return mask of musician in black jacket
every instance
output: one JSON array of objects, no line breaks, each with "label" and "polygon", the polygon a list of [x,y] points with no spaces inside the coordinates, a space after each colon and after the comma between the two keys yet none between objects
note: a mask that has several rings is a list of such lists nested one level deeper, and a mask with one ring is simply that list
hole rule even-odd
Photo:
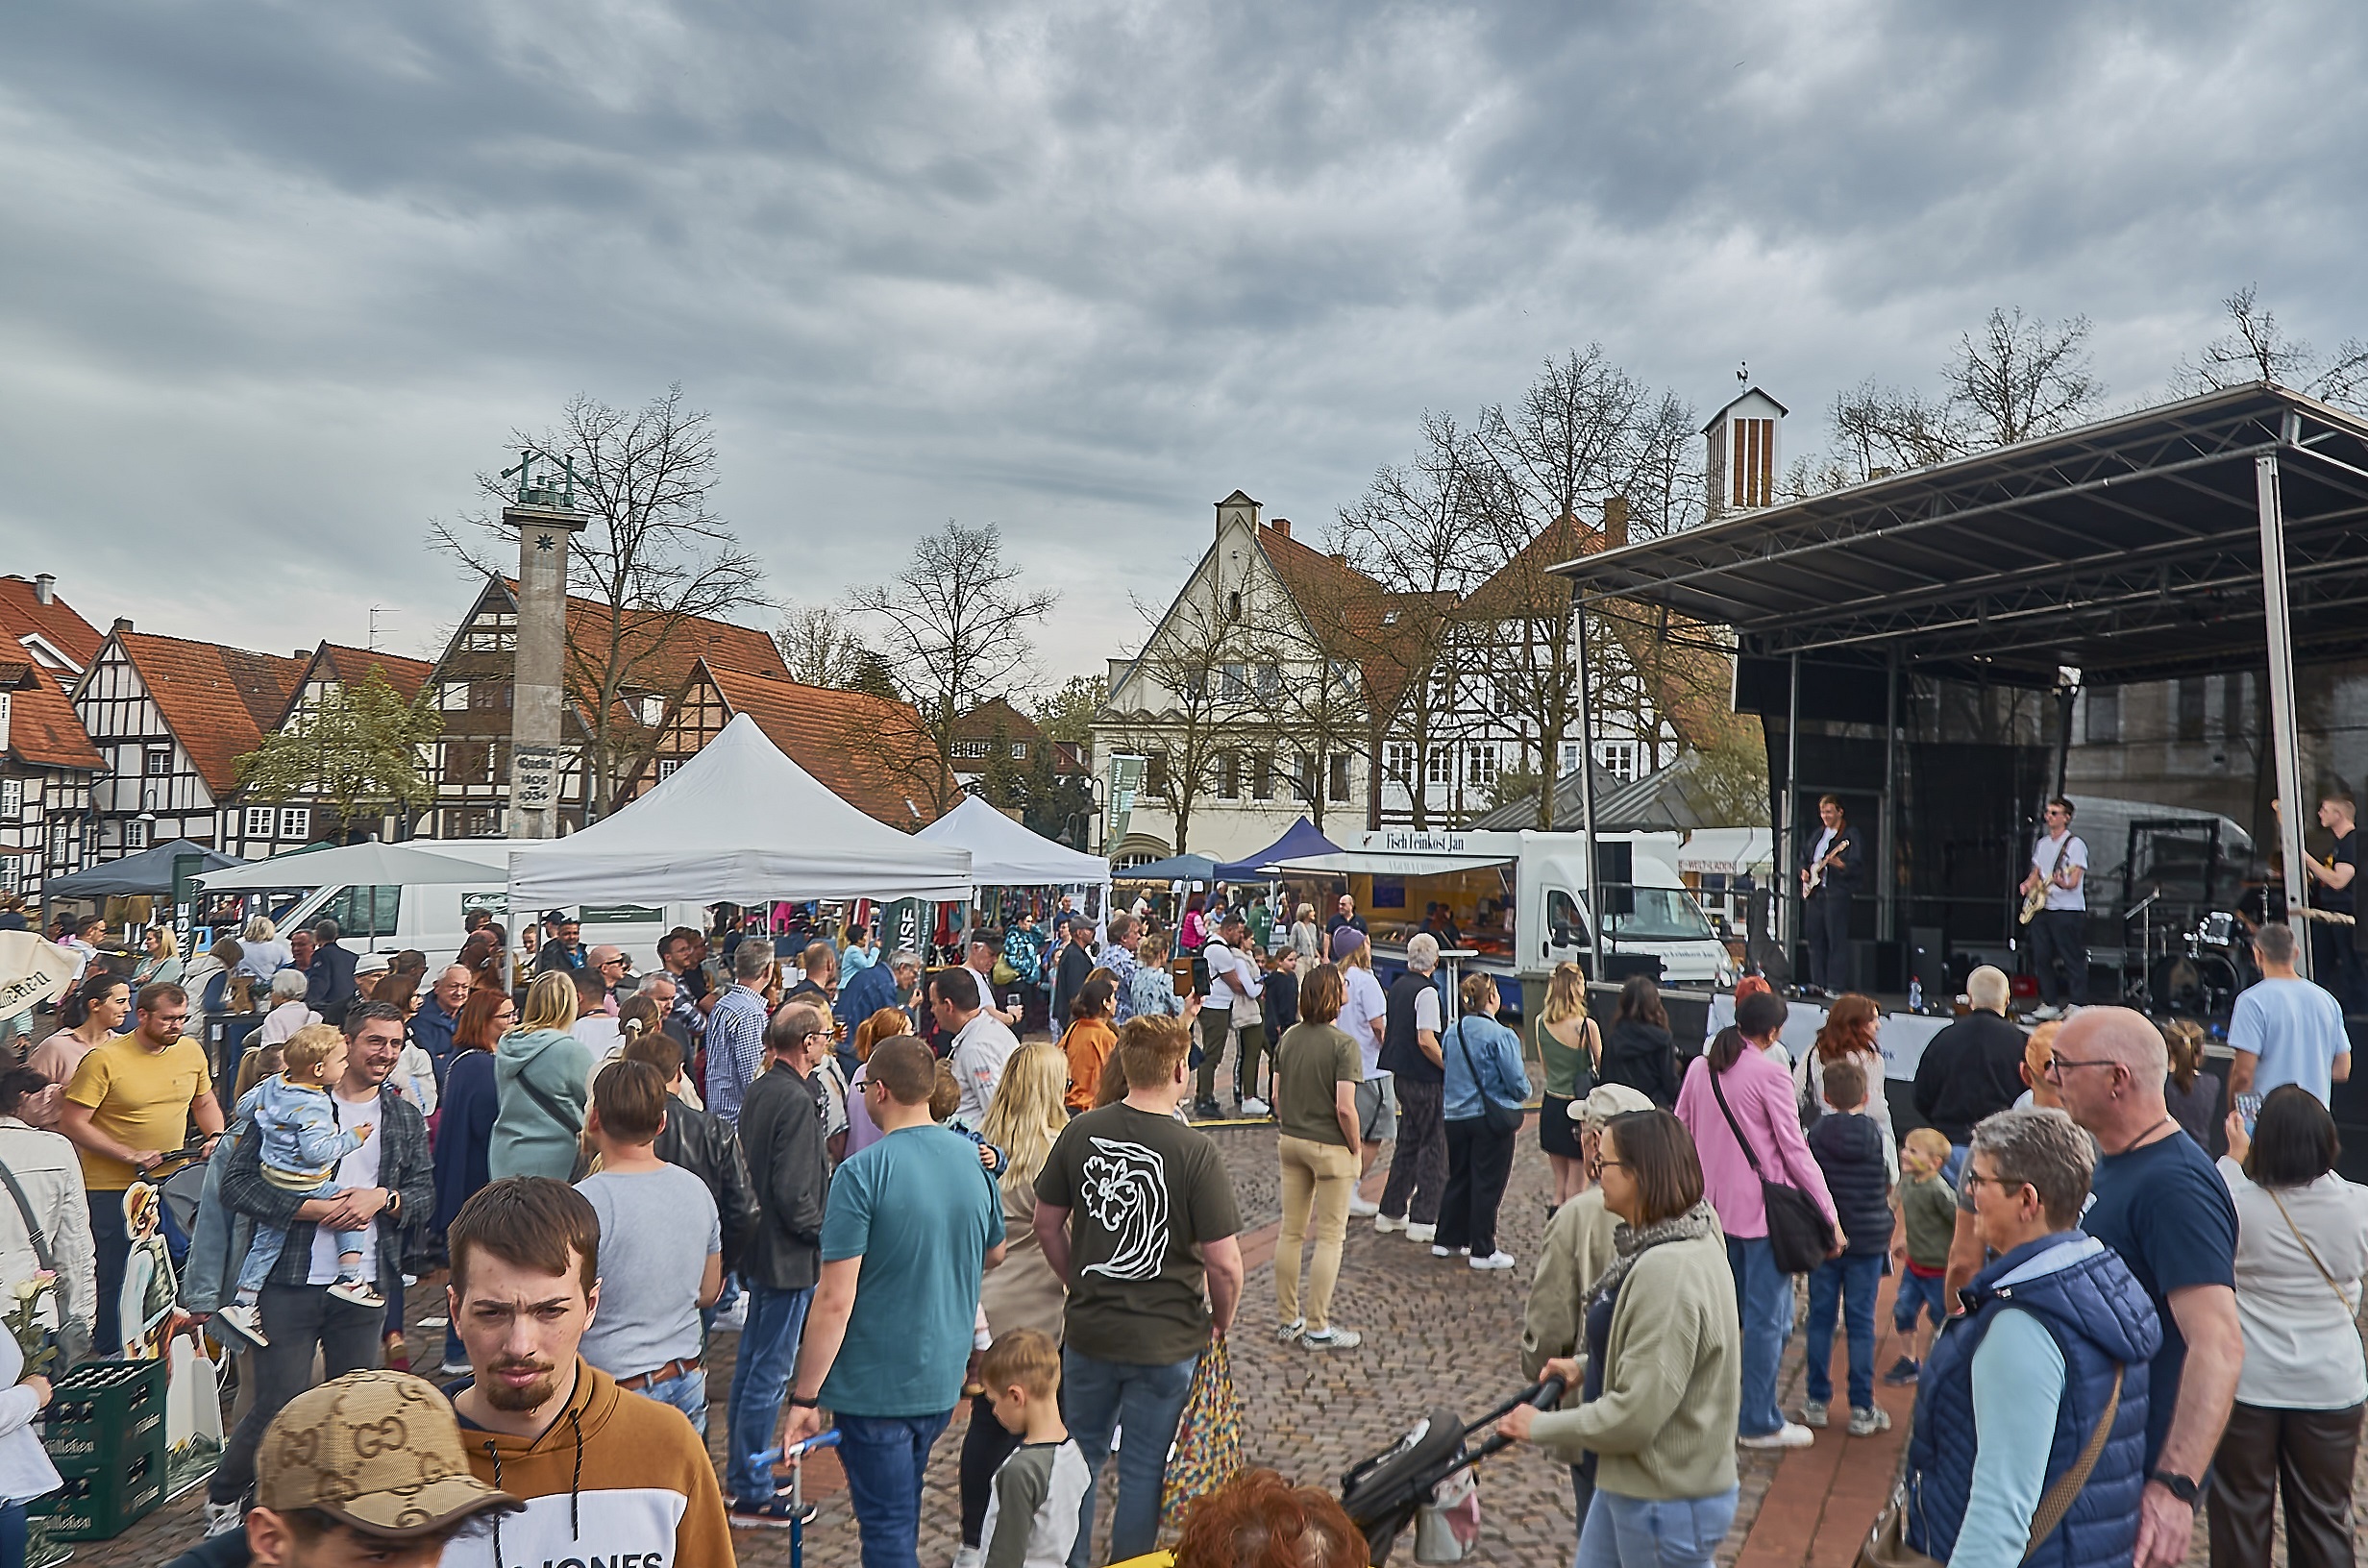
[{"label": "musician in black jacket", "polygon": [[1806,835],[1796,867],[1803,894],[1802,920],[1809,952],[1811,988],[1834,995],[1849,990],[1852,984],[1849,923],[1850,901],[1857,892],[1864,860],[1864,849],[1838,796],[1823,795],[1817,804],[1823,830],[1813,838]]}]

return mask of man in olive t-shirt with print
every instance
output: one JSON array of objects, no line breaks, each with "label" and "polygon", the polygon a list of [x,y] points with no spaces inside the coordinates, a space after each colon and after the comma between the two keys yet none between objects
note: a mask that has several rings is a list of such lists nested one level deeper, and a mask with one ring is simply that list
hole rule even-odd
[{"label": "man in olive t-shirt with print", "polygon": [[[1065,1128],[1037,1181],[1034,1227],[1048,1262],[1069,1284],[1063,1357],[1063,1404],[1068,1426],[1095,1474],[1109,1455],[1114,1428],[1125,1430],[1110,1542],[1110,1560],[1121,1561],[1154,1548],[1165,1463],[1201,1349],[1231,1327],[1244,1283],[1238,1214],[1227,1173],[1213,1140],[1174,1117],[1189,1086],[1189,1034],[1177,1018],[1143,1016],[1121,1030],[1118,1050],[1130,1090],[1123,1101],[1079,1115]],[[1070,1566],[1087,1568],[1092,1533],[1093,1491],[1089,1486]]]}]

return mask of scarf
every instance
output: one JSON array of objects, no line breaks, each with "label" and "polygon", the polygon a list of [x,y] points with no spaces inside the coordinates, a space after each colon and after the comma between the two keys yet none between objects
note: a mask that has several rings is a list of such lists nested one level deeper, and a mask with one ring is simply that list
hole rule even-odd
[{"label": "scarf", "polygon": [[1706,1198],[1684,1214],[1641,1227],[1622,1222],[1616,1228],[1614,1241],[1616,1257],[1589,1293],[1586,1303],[1591,1310],[1597,1302],[1611,1298],[1644,1253],[1657,1246],[1674,1241],[1699,1238],[1712,1234],[1716,1222],[1714,1213]]}]

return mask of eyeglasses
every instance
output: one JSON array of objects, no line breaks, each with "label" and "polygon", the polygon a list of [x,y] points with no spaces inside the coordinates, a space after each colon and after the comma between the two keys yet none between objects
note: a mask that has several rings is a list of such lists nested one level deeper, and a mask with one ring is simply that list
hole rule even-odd
[{"label": "eyeglasses", "polygon": [[1978,1187],[1986,1186],[2005,1194],[2017,1190],[2032,1184],[2021,1181],[2010,1181],[1998,1177],[1985,1177],[1968,1169],[1961,1177],[1961,1186],[1969,1193]]},{"label": "eyeglasses", "polygon": [[2041,1075],[2052,1081],[2060,1082],[2064,1068],[2099,1066],[2111,1067],[2122,1066],[2116,1059],[2068,1059],[2058,1054],[2052,1056]]}]

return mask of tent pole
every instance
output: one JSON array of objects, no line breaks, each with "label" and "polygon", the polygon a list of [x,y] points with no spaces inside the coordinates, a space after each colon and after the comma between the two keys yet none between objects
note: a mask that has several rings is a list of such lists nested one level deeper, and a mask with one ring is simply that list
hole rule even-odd
[{"label": "tent pole", "polygon": [[1772,907],[1778,928],[1781,957],[1786,974],[1790,975],[1798,925],[1798,885],[1792,870],[1797,855],[1796,835],[1797,738],[1800,714],[1800,659],[1797,650],[1789,658],[1789,689],[1785,771],[1782,796],[1784,819],[1778,832],[1778,857],[1779,894]]},{"label": "tent pole", "polygon": [[1898,703],[1900,665],[1896,644],[1887,647],[1887,721],[1885,730],[1884,792],[1882,798],[1878,898],[1879,935],[1884,942],[1898,940],[1896,898],[1897,749]]},{"label": "tent pole", "polygon": [[[1595,839],[1596,821],[1592,773],[1591,726],[1591,656],[1586,607],[1581,603],[1576,614],[1579,661],[1579,722],[1581,745],[1579,763],[1583,833],[1586,841],[1585,870],[1591,960],[1589,979],[1598,982],[1604,981],[1602,936],[1604,910],[1599,884],[1599,849]],[[1552,760],[1542,756],[1542,789],[1553,789]]]},{"label": "tent pole", "polygon": [[[2289,600],[2285,559],[2280,473],[2275,453],[2256,457],[2256,467],[2267,654],[2270,679],[2271,734],[2280,801],[2279,837],[2283,855],[2283,882],[2290,920],[2297,920],[2306,904],[2303,823],[2307,811],[2301,785]],[[2304,977],[2310,977],[2310,945],[2306,936],[2296,944],[2296,968]],[[2283,439],[2293,440],[2294,416],[2288,414]]]}]

